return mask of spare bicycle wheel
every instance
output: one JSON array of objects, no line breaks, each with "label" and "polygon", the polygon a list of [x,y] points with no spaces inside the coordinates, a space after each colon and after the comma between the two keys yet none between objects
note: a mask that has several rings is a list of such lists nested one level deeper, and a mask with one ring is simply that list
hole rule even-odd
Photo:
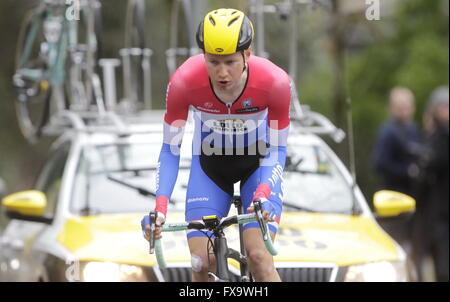
[{"label": "spare bicycle wheel", "polygon": [[145,34],[145,0],[128,0],[125,25],[125,39],[124,44],[126,49],[128,49],[129,61],[129,96],[127,96],[132,104],[135,105],[138,110],[144,108],[145,100],[145,94],[144,85],[146,84],[150,85],[150,83],[145,83],[143,66],[144,52],[146,47]]},{"label": "spare bicycle wheel", "polygon": [[43,19],[35,11],[31,11],[26,17],[22,25],[19,36],[16,53],[16,67],[15,74],[13,78],[13,84],[16,90],[16,94],[15,105],[19,128],[21,132],[29,143],[36,143],[42,134],[43,127],[48,123],[50,108],[51,90],[51,86],[47,78],[48,71],[48,67],[46,55],[46,43],[43,30]]},{"label": "spare bicycle wheel", "polygon": [[[81,8],[80,19],[72,22],[76,22],[74,25],[76,30],[75,45],[70,45],[68,54],[66,60],[66,76],[65,80],[66,106],[69,110],[80,111],[89,111],[94,99],[92,83],[92,77],[95,73],[100,74],[98,62],[101,56],[102,50],[102,44],[101,40],[102,32],[102,15],[100,2],[92,2],[89,6]],[[93,26],[90,30],[89,23],[89,13],[92,13],[93,21]],[[69,33],[72,25],[68,23]]]}]

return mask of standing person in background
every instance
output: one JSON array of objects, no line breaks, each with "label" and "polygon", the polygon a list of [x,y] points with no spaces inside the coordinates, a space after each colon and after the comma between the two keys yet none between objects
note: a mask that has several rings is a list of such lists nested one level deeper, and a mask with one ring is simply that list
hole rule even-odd
[{"label": "standing person in background", "polygon": [[[402,87],[396,87],[391,90],[389,97],[389,119],[384,123],[379,132],[376,140],[374,153],[373,164],[380,180],[380,189],[394,190],[414,197],[414,185],[416,177],[420,174],[416,159],[420,149],[419,144],[420,138],[419,131],[413,119],[415,111],[415,98],[412,92],[408,88]],[[410,253],[411,247],[411,220],[406,221],[380,222],[383,228],[394,237],[394,239],[404,247],[407,253]]]},{"label": "standing person in background", "polygon": [[434,264],[436,276],[436,281],[449,282],[449,90],[448,86],[443,86],[435,89],[431,95],[424,115],[425,141],[424,151],[421,158],[421,170],[423,170],[421,179],[422,189],[418,205],[418,215],[415,225],[415,239],[414,246],[416,267],[418,267],[419,278],[423,280],[423,275],[422,268],[424,256],[430,253]]}]

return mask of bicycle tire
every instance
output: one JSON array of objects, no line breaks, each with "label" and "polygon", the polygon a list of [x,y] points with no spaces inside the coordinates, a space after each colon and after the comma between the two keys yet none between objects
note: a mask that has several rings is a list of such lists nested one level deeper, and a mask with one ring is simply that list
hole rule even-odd
[{"label": "bicycle tire", "polygon": [[145,36],[145,1],[141,0],[129,0],[127,6],[126,16],[125,33],[125,48],[135,48],[145,49],[146,45]]},{"label": "bicycle tire", "polygon": [[145,84],[144,71],[142,67],[142,64],[144,56],[144,49],[146,48],[145,29],[145,0],[129,0],[127,6],[125,26],[125,31],[124,44],[126,49],[135,49],[138,53],[133,60],[130,59],[130,77],[129,81],[130,87],[130,93],[131,103],[136,106],[136,109],[144,109],[145,105]]},{"label": "bicycle tire", "polygon": [[[49,118],[51,93],[51,87],[45,76],[48,71],[48,65],[40,52],[42,45],[41,43],[45,40],[43,32],[43,21],[35,10],[31,10],[25,17],[20,29],[16,52],[15,64],[16,70],[13,80],[16,89],[15,108],[19,129],[29,144],[34,144],[38,141],[42,134],[42,130],[48,122]],[[33,71],[37,74],[42,74],[34,79],[20,75],[23,70]],[[33,30],[37,30],[34,34],[34,39],[31,35]]]},{"label": "bicycle tire", "polygon": [[[98,62],[102,54],[102,15],[101,4],[97,2],[98,5],[92,5],[88,8],[93,10],[94,17],[93,36],[88,31],[88,21],[86,17],[83,13],[80,13],[80,20],[77,20],[77,36],[76,47],[82,47],[86,48],[86,56],[92,55],[92,66],[86,63],[83,69],[81,69],[80,78],[78,79],[73,75],[72,68],[79,68],[76,63],[72,62],[72,58],[67,55],[66,64],[67,71],[65,80],[66,108],[70,110],[81,111],[89,111],[94,99],[94,88],[92,84],[92,80],[88,78],[90,74],[100,74],[100,68]],[[91,105],[83,101],[87,98],[88,92],[91,96]],[[87,53],[87,49],[92,49],[92,54]],[[95,41],[91,43],[91,37]],[[91,88],[89,92],[87,86]],[[89,80],[90,84],[88,86],[87,84]]]}]

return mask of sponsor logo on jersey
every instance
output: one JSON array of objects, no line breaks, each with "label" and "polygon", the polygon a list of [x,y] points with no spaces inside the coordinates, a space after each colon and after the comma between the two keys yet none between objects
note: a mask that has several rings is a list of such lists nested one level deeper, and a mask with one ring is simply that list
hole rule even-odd
[{"label": "sponsor logo on jersey", "polygon": [[216,109],[201,107],[202,106],[198,106],[195,108],[201,111],[204,111],[214,113],[220,113],[220,110]]},{"label": "sponsor logo on jersey", "polygon": [[259,107],[252,107],[250,108],[246,108],[238,109],[237,108],[236,113],[247,113],[259,111]]},{"label": "sponsor logo on jersey", "polygon": [[244,99],[242,102],[242,106],[245,108],[247,108],[251,107],[252,102],[251,99]]},{"label": "sponsor logo on jersey", "polygon": [[211,123],[212,121],[210,128],[215,131],[227,133],[244,133],[248,131],[248,127],[245,125],[245,121],[241,119],[226,119],[224,120],[212,120]]}]

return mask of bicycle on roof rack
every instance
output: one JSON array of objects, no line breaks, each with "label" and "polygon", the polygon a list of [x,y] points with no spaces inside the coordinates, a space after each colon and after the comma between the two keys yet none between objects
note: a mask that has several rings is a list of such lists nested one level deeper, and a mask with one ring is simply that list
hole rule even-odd
[{"label": "bicycle on roof rack", "polygon": [[[147,109],[151,109],[151,85],[143,85],[151,82],[151,62],[152,50],[146,47],[145,30],[145,0],[128,0],[126,8],[124,47],[119,50],[119,58],[100,58],[101,6],[99,0],[79,0],[80,20],[69,20],[66,15],[69,7],[64,0],[41,0],[38,6],[29,12],[23,24],[19,38],[16,70],[13,80],[17,91],[16,110],[21,131],[29,143],[35,143],[43,135],[58,135],[70,129],[78,131],[103,131],[121,134],[130,132],[126,125],[129,118],[140,118],[146,115]],[[181,10],[187,20],[192,20],[204,10],[206,5],[203,1],[183,0],[172,0],[170,46],[166,53],[169,72],[176,67],[180,55],[190,56],[198,52],[194,41],[196,29],[192,22],[180,25],[178,21]],[[292,131],[330,136],[337,142],[341,142],[345,136],[344,132],[336,127],[324,116],[310,110],[308,106],[301,105],[296,95],[295,80],[296,76],[295,57],[296,42],[292,42],[289,64],[293,87],[294,100],[291,104]],[[264,13],[277,13],[282,20],[285,14],[295,15],[300,4],[318,2],[317,0],[287,1],[265,6],[261,0],[251,0],[249,10],[259,27],[264,27]],[[123,97],[117,101],[116,69],[118,65],[122,67],[123,85]],[[179,30],[181,26],[189,45],[185,48],[178,48]],[[264,54],[264,38],[256,49],[256,54]],[[100,70],[103,76],[101,81],[99,76]]]},{"label": "bicycle on roof rack", "polygon": [[[212,232],[207,248],[209,255],[211,248],[216,260],[216,270],[209,265],[209,270],[208,275],[213,282],[227,282],[231,281],[252,282],[253,279],[249,270],[243,239],[243,224],[250,222],[257,221],[260,227],[264,243],[267,249],[273,256],[277,255],[277,250],[274,248],[267,224],[264,220],[262,214],[261,202],[257,200],[254,203],[254,213],[248,214],[243,214],[242,202],[239,196],[233,196],[233,203],[237,209],[238,215],[221,218],[215,215],[209,216],[204,216],[201,221],[196,221],[177,223],[168,223],[163,225],[163,232],[171,232],[182,231],[192,229],[203,231],[207,230]],[[161,239],[155,240],[154,234],[156,227],[156,212],[150,212],[150,238],[149,243],[150,247],[149,251],[150,255],[155,253],[159,268],[164,276],[164,270],[168,267],[163,254],[163,249]],[[227,246],[227,240],[224,233],[224,229],[239,223],[240,252],[235,250]],[[235,259],[240,264],[240,278],[235,280],[229,270],[227,258]],[[214,240],[211,239],[213,234]]]},{"label": "bicycle on roof rack", "polygon": [[42,134],[42,129],[47,125],[52,114],[66,110],[84,110],[89,107],[94,96],[98,98],[101,91],[99,87],[100,83],[96,69],[96,63],[100,53],[101,5],[98,0],[80,0],[74,4],[70,5],[64,0],[42,0],[32,9],[28,13],[21,27],[16,54],[16,65],[13,83],[16,89],[17,97],[15,102],[19,125],[23,135],[31,143],[35,143]]},{"label": "bicycle on roof rack", "polygon": [[151,49],[147,48],[146,37],[146,8],[144,0],[128,0],[126,12],[125,24],[124,47],[119,53],[122,58],[123,67],[124,93],[125,98],[122,106],[129,106],[123,110],[130,112],[136,112],[145,109],[151,109],[151,85],[145,83],[151,83],[150,59],[153,53]]},{"label": "bicycle on roof rack", "polygon": [[[17,95],[15,103],[18,122],[21,132],[29,143],[34,144],[44,135],[58,135],[69,129],[81,130],[92,129],[92,125],[101,126],[107,124],[112,125],[121,134],[125,128],[120,115],[134,115],[145,109],[151,109],[151,85],[145,85],[151,81],[150,58],[153,52],[145,46],[145,0],[128,0],[127,4],[124,41],[124,47],[118,52],[121,59],[113,58],[101,58],[101,4],[99,0],[78,0],[67,4],[65,0],[41,0],[28,13],[23,23],[19,37],[16,58],[16,68],[13,78],[13,82]],[[124,96],[120,101],[116,100],[116,67],[122,65]],[[102,72],[103,78],[99,76]]]}]

